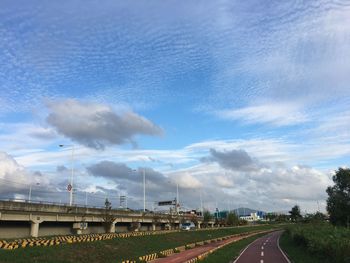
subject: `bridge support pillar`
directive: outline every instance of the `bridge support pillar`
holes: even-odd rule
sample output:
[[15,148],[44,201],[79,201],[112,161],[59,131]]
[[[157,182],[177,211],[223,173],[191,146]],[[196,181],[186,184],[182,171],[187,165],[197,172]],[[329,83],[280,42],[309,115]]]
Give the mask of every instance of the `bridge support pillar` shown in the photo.
[[31,237],[38,237],[39,235],[39,224],[41,224],[37,221],[31,221],[30,234]]
[[155,231],[156,229],[156,224],[152,223],[152,231]]
[[202,223],[198,222],[197,227],[199,229],[201,229],[201,224]]
[[117,220],[113,220],[115,221],[111,222],[108,230],[109,233],[115,233],[116,229],[116,226],[115,226],[117,222]]
[[214,226],[214,223],[211,223],[211,228],[215,227]]

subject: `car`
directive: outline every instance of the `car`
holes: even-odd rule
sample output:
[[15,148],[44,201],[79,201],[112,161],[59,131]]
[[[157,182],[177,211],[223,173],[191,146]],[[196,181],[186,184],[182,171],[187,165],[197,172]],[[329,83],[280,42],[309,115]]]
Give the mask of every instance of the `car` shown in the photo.
[[181,230],[187,230],[185,231],[194,230],[196,228],[194,223],[192,222],[187,222],[180,225],[180,227]]

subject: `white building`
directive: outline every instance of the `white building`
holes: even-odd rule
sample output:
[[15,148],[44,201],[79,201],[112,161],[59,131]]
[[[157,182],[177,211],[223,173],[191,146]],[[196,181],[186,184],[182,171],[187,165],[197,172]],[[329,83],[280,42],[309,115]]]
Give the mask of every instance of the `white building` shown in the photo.
[[239,218],[243,220],[245,220],[249,222],[258,221],[262,220],[262,218],[261,217],[256,214],[258,213],[251,213],[250,216],[240,216]]

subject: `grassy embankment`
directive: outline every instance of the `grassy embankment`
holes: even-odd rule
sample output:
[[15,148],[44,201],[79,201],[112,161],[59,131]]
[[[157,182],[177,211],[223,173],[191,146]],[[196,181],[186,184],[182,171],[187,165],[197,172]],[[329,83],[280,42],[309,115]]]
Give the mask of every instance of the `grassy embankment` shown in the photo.
[[263,225],[265,226],[247,227],[233,228],[214,230],[186,232],[170,233],[172,234],[150,236],[134,237],[123,239],[116,239],[83,243],[66,244],[58,246],[46,247],[40,247],[26,248],[8,251],[0,249],[0,262],[54,262],[58,263],[69,262],[119,262],[126,259],[135,259],[140,256],[191,243],[228,235],[258,230],[266,230],[278,226],[273,226]]
[[350,262],[350,230],[340,227],[336,228],[326,223],[320,223],[316,224],[301,224],[291,225],[287,227],[287,230],[282,237],[280,241],[281,248],[285,251],[293,262],[298,263],[316,263],[320,262],[325,263],[346,263]]

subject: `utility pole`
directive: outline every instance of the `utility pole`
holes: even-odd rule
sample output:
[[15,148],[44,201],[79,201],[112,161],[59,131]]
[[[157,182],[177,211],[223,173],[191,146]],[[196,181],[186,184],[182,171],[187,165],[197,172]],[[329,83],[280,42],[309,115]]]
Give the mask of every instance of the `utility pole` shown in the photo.
[[200,189],[200,201],[201,213],[203,217],[203,208],[202,197],[202,193]]
[[[29,187],[28,202],[31,202],[32,192],[32,186],[31,183]],[[36,185],[40,185],[40,183],[36,183]]]
[[180,204],[179,203],[179,185],[177,182],[177,198],[176,196],[177,204],[176,205]]
[[28,199],[28,201],[31,202],[31,197],[32,189],[32,185],[30,185]]
[[67,188],[67,189],[69,192],[69,205],[72,206],[73,202],[74,204],[73,197],[74,187],[73,183],[74,177],[74,158],[75,146],[73,145],[66,145],[60,144],[59,147],[71,147],[72,152],[71,155],[71,173],[70,182]]
[[144,206],[143,210],[145,213],[146,209],[146,199],[145,190],[146,192],[145,187],[145,168],[143,168],[143,202],[144,202],[143,206]]

